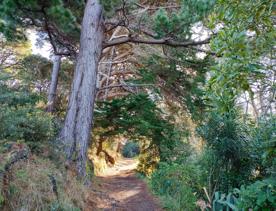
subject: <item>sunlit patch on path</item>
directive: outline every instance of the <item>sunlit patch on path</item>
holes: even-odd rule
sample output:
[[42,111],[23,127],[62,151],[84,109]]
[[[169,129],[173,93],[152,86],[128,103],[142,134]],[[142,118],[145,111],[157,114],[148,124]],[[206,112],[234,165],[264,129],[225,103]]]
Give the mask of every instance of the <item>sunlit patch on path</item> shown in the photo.
[[99,181],[99,185],[102,193],[98,193],[98,197],[100,197],[99,203],[97,206],[99,210],[110,211],[157,211],[162,210],[159,205],[157,201],[148,190],[146,184],[140,179],[135,176],[135,169],[138,163],[135,159],[122,159],[113,167],[109,169],[102,175],[98,177]]

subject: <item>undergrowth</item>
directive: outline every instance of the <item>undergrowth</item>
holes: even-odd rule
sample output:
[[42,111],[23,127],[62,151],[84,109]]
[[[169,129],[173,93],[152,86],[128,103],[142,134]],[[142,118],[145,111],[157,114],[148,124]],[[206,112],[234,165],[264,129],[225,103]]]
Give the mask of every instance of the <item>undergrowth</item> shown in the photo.
[[5,179],[4,177],[4,184],[1,191],[2,193],[2,209],[5,210],[68,210],[83,210],[85,205],[85,201],[88,193],[86,187],[81,182],[77,180],[75,175],[71,172],[56,166],[51,160],[38,157],[38,156],[33,155],[30,159],[19,161],[14,164],[9,170]]

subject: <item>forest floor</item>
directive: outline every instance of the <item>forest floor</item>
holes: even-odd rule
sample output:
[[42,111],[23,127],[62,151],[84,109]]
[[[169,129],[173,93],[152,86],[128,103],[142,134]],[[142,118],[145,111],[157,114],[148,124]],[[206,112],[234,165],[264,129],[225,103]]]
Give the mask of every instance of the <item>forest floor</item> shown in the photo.
[[[135,170],[138,162],[133,159],[125,159],[125,158],[116,162],[114,166],[110,168],[103,174],[95,178],[96,182],[96,189],[92,191],[95,193],[93,201],[94,201],[94,207],[96,206],[98,210],[111,211],[160,211],[162,210],[157,199],[151,194],[145,182],[137,177],[135,174]],[[97,200],[94,200],[96,196]]]

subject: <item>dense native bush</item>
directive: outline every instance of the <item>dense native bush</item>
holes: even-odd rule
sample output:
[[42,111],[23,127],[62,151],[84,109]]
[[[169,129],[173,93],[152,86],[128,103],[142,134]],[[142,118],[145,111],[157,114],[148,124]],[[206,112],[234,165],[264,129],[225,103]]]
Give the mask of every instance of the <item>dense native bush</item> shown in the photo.
[[28,90],[24,89],[16,89],[10,88],[4,84],[1,84],[0,82],[0,103],[1,105],[12,106],[16,107],[17,106],[22,106],[28,104],[34,105],[41,97],[40,97],[36,94],[30,93]]
[[[1,89],[0,102],[0,140],[8,140],[12,141],[23,140],[29,144],[32,149],[37,149],[40,144],[51,139],[55,132],[55,126],[53,122],[52,116],[45,112],[41,109],[37,108],[36,104],[39,98],[36,96],[25,91],[15,91],[4,87]],[[5,100],[8,95],[9,97]]]
[[252,156],[254,155],[252,138],[249,130],[243,122],[238,119],[236,113],[230,113],[220,114],[212,113],[205,124],[197,129],[206,142],[201,165],[203,172],[206,172],[205,178],[208,178],[209,187],[209,191],[212,192],[216,190],[227,192],[233,188],[238,187],[249,182],[252,171],[256,167],[256,163]]
[[243,210],[249,210],[251,209],[255,211],[260,210],[271,210],[275,209],[276,205],[276,183],[275,178],[269,178],[271,179],[260,180],[262,181],[257,181],[254,183],[248,186],[242,186],[239,193],[239,199],[238,197],[237,207]]
[[229,210],[229,208],[232,210],[241,210],[243,211],[248,210],[252,210],[256,211],[261,210],[265,210],[269,211],[274,209],[276,206],[276,183],[274,178],[270,178],[263,180],[259,180],[247,186],[243,186],[239,189],[234,189],[234,191],[227,194],[227,195],[216,191],[212,204],[212,210],[216,211],[219,210]]
[[127,158],[132,158],[136,156],[140,153],[140,148],[138,144],[138,143],[133,142],[129,142],[125,144],[122,151],[122,155]]
[[43,141],[49,140],[52,136],[54,131],[53,125],[51,121],[51,117],[40,110],[36,109],[31,106],[21,106],[16,108],[14,107],[6,107],[4,106],[0,108],[1,130],[1,136],[0,134],[1,139],[10,139],[12,140],[23,139],[30,142]]
[[255,144],[256,142],[256,146],[255,148],[256,152],[255,153],[258,158],[259,163],[259,167],[257,170],[259,171],[260,177],[272,176],[276,176],[276,117],[272,117],[268,119],[260,119],[259,122],[258,126],[254,129],[253,134]]
[[[275,205],[275,184],[269,179],[264,179],[275,175],[275,117],[260,119],[257,126],[239,120],[236,115],[230,113],[226,113],[222,115],[218,114],[211,114],[207,123],[199,128],[199,133],[207,143],[199,161],[202,181],[207,188],[209,196],[213,196],[212,208],[215,210],[222,208],[229,208],[239,210],[247,210],[251,208],[254,210],[268,210]],[[233,190],[237,193],[233,195]],[[222,192],[227,194],[219,194]]]
[[170,164],[164,163],[160,163],[158,168],[152,175],[151,180],[151,187],[154,192],[158,195],[164,198],[164,206],[169,210],[195,210],[196,202],[196,198],[195,193],[198,188],[198,179],[197,177],[198,173],[196,167],[190,164],[181,165],[174,163]]

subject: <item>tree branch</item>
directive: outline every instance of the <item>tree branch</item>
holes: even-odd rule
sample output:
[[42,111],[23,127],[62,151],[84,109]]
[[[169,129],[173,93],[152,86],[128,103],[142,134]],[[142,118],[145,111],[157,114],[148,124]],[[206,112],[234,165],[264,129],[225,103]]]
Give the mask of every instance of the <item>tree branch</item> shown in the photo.
[[149,10],[153,10],[166,9],[178,9],[182,7],[178,5],[171,5],[165,6],[153,7],[145,6],[141,4],[137,3],[134,3],[135,5],[141,8]]
[[47,14],[43,7],[42,10],[41,10],[44,17],[44,24],[45,24],[44,28],[47,34],[51,45],[53,49],[55,55],[64,56],[68,56],[72,55],[72,52],[68,51],[60,52],[58,51],[58,47],[56,46],[52,31],[51,30],[51,29],[47,15]]
[[150,86],[154,86],[154,84],[117,84],[119,85],[114,85],[106,86],[99,88],[98,91],[102,91],[102,90],[115,88],[122,87],[137,87]]
[[137,37],[131,36],[127,36],[129,37],[124,37],[110,41],[104,42],[103,47],[106,48],[111,46],[123,44],[128,43],[135,43],[139,44],[140,43],[144,44],[159,45],[165,45],[173,47],[185,47],[201,45],[209,43],[211,38],[201,41],[191,41],[181,42],[175,41],[171,39],[144,39]]

